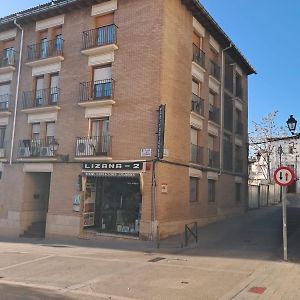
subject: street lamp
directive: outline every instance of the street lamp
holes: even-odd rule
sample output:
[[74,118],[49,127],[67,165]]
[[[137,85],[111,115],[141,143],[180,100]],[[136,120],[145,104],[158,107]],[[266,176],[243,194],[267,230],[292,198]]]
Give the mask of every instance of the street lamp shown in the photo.
[[297,120],[292,116],[294,115],[290,115],[290,116],[286,123],[287,123],[287,124],[289,131],[293,134],[291,135],[295,135],[296,125],[297,127]]

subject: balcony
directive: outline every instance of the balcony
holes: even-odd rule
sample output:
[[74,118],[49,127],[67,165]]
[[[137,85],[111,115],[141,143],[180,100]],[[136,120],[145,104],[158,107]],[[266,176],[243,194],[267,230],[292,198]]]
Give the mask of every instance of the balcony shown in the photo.
[[208,149],[208,166],[212,168],[219,168],[219,152],[211,150],[212,149]]
[[191,111],[196,113],[202,116],[204,116],[204,100],[198,96],[196,94],[192,93],[192,100]]
[[55,158],[58,145],[58,143],[56,139],[47,137],[49,138],[43,139],[30,139],[20,140],[19,143],[18,154],[18,158]]
[[4,95],[0,95],[0,116],[6,115],[10,115],[11,113],[11,96],[10,94],[6,94]]
[[53,87],[53,88],[37,90],[24,92],[23,95],[23,111],[31,113],[31,112],[50,111],[56,111],[60,109],[58,105],[60,90],[58,87]]
[[63,61],[64,59],[63,52],[64,40],[61,38],[56,38],[58,39],[42,41],[41,43],[30,45],[27,48],[27,61],[26,65],[32,66],[33,67],[45,65]]
[[14,49],[10,48],[8,49],[3,50],[5,51],[0,52],[0,74],[13,71],[15,70],[16,62],[16,53]]
[[243,135],[243,123],[239,121],[236,121],[236,126],[235,130],[236,134],[241,135]]
[[216,80],[220,81],[220,69],[219,65],[218,65],[214,62],[211,60],[210,63],[210,75],[214,77]]
[[190,156],[191,154],[190,160],[191,158],[191,163],[198,164],[203,164],[203,147],[197,146],[199,145],[191,144],[190,151],[191,151]]
[[75,157],[78,158],[82,158],[87,157],[85,158],[98,157],[109,157],[111,154],[111,136],[107,135],[103,136],[81,137],[76,137],[75,152]]
[[195,62],[202,67],[205,68],[205,54],[199,47],[194,44],[193,45],[193,61]]
[[235,162],[235,172],[240,173],[244,172],[243,171],[243,160],[239,159],[236,159]]
[[215,123],[219,124],[220,120],[219,121],[220,113],[220,109],[215,106],[210,104],[209,107],[209,120]]
[[83,32],[82,37],[82,48],[81,53],[88,56],[93,55],[97,55],[116,50],[118,49],[117,42],[117,27],[114,23],[110,25],[101,27]]
[[84,107],[103,106],[111,105],[115,103],[114,99],[113,101],[114,95],[114,80],[112,79],[108,79],[104,80],[94,81],[88,82],[84,82],[80,83],[80,94],[79,105]]

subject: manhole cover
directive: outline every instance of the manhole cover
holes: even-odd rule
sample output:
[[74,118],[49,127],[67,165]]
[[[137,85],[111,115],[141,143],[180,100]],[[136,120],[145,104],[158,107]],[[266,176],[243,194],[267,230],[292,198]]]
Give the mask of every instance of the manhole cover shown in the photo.
[[265,292],[266,288],[264,287],[253,287],[249,289],[248,292],[259,294],[263,294]]
[[150,262],[154,262],[152,263],[160,261],[166,259],[162,257],[157,257],[155,258],[154,258],[150,260],[147,261]]

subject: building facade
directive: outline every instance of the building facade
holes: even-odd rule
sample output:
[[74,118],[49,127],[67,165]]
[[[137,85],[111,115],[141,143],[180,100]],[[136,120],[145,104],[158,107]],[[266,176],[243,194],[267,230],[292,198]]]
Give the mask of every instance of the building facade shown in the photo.
[[182,232],[185,224],[196,222],[203,224],[244,212],[247,206],[247,157],[248,75],[256,72],[232,42],[197,0],[106,0],[59,0],[0,19],[0,147],[1,163],[0,198],[0,235],[20,236],[39,224],[46,236],[92,236],[101,233],[134,235],[151,240],[158,233],[162,237]]

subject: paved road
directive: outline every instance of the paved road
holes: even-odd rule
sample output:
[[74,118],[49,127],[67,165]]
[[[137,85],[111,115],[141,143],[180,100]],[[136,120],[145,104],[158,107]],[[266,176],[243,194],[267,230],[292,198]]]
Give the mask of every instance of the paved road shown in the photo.
[[[299,283],[300,279],[300,238],[300,201],[298,197],[289,197],[288,219],[289,239],[289,256],[294,263],[281,263],[281,246],[282,235],[281,226],[281,206],[252,211],[246,215],[210,225],[199,230],[199,243],[187,249],[178,248],[180,241],[173,240],[163,243],[159,251],[150,243],[103,238],[97,241],[52,241],[21,239],[14,241],[0,240],[0,299],[19,299],[23,300],[44,299],[99,299],[132,300],[136,299],[149,300],[237,299],[300,299]],[[250,286],[263,286],[267,289],[262,296],[248,292]],[[165,246],[172,245],[171,249]]]

